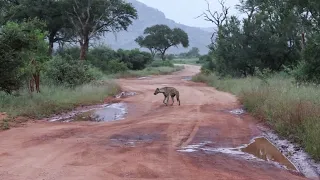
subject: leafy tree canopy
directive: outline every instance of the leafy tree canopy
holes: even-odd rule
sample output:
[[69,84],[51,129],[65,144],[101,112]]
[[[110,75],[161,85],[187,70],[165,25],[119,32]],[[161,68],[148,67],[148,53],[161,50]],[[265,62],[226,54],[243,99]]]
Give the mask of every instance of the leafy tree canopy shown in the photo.
[[159,52],[161,56],[162,59],[165,60],[165,53],[169,48],[173,46],[178,47],[178,45],[182,45],[185,48],[189,46],[189,41],[188,34],[181,29],[179,28],[170,29],[167,25],[165,25],[159,24],[161,25],[156,25],[149,27],[144,30],[144,36],[139,36],[135,41],[142,47],[148,48],[154,56],[156,52]]
[[128,26],[132,24],[132,20],[136,19],[138,17],[136,9],[132,5],[131,3],[128,3],[123,0],[65,0],[69,1],[72,6],[67,10],[66,15],[69,19],[73,27],[75,35],[75,41],[80,43],[81,48],[80,59],[85,60],[89,45],[89,40],[93,38],[103,34],[106,32],[117,32],[123,30],[127,30]]

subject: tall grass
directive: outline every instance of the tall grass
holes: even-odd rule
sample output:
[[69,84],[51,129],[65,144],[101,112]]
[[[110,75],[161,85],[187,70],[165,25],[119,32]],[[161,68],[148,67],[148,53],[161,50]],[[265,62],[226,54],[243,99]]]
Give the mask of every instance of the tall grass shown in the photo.
[[55,113],[59,113],[65,111],[70,110],[77,106],[82,105],[86,105],[103,102],[104,98],[108,96],[116,94],[120,89],[118,85],[111,81],[111,82],[96,83],[92,83],[80,86],[73,89],[65,87],[53,86],[41,86],[41,93],[35,93],[31,95],[25,90],[21,92],[19,96],[8,95],[4,93],[0,92],[0,112],[5,112],[11,117],[21,116],[25,116],[37,118],[41,118]]
[[256,117],[264,121],[271,126],[281,135],[293,141],[299,143],[315,160],[320,160],[320,91],[319,87],[311,86],[298,86],[292,82],[292,79],[278,75],[273,76],[264,81],[260,80],[259,78],[253,77],[238,79],[220,79],[213,75],[207,75],[199,74],[193,78],[194,81],[203,82],[215,87],[220,90],[227,91],[237,95],[240,100],[244,105],[246,109]]

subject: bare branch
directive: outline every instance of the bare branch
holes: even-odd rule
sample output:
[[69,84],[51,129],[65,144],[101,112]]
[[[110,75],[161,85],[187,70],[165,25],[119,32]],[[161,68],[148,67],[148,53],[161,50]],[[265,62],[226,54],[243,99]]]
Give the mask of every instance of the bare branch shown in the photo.
[[206,0],[205,0],[207,4],[207,9],[200,15],[195,18],[198,18],[203,16],[204,18],[204,20],[214,23],[215,25],[219,27],[221,25],[226,21],[228,14],[228,12],[230,7],[226,7],[225,5],[225,1],[223,0],[218,0],[218,1],[221,6],[221,11],[220,13],[217,11],[212,12],[210,9],[210,3]]

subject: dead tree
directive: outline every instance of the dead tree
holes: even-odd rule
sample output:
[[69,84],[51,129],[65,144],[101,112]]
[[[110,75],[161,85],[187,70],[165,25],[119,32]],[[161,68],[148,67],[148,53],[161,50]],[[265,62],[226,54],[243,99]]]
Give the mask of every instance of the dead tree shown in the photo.
[[228,12],[230,7],[226,7],[225,2],[225,0],[218,0],[218,1],[221,6],[221,12],[216,11],[212,12],[210,9],[210,5],[208,1],[206,0],[205,0],[207,4],[207,10],[200,15],[195,18],[204,17],[204,20],[207,21],[211,22],[216,25],[217,28],[213,33],[211,37],[211,42],[214,43],[214,37],[215,35],[218,31],[221,25],[227,20]]

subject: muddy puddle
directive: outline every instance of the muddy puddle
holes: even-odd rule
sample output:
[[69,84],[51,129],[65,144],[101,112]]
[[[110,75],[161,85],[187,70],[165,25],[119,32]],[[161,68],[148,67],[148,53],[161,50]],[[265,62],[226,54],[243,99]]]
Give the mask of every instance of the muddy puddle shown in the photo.
[[190,145],[179,150],[177,151],[184,152],[195,152],[201,150],[211,153],[221,153],[239,157],[243,158],[247,160],[251,160],[266,161],[271,163],[279,167],[282,167],[289,170],[298,171],[294,164],[281,153],[269,140],[263,137],[259,137],[254,139],[248,144],[234,148],[211,148],[210,145],[213,142],[207,141],[202,143]]
[[236,115],[240,115],[245,113],[245,110],[242,108],[237,108],[239,109],[234,109],[229,111],[229,113]]
[[59,115],[57,115],[53,117],[48,119],[48,121],[52,122],[59,121],[63,122],[80,121],[88,121],[103,122],[119,120],[124,119],[124,117],[127,113],[127,107],[125,103],[115,103],[113,104],[105,104],[97,106],[92,106],[91,108],[87,107],[86,109],[75,111]]
[[158,134],[154,134],[150,133],[152,134],[144,134],[132,135],[128,135],[116,134],[111,136],[110,138],[111,142],[115,145],[122,145],[132,147],[138,146],[136,145],[140,144],[151,143],[160,138],[160,135]]
[[137,94],[136,92],[130,92],[124,91],[114,96],[116,98],[125,98],[131,96],[133,96]]
[[182,80],[191,81],[192,80],[192,76],[186,76],[182,77]]
[[152,78],[147,76],[145,77],[140,77],[136,79],[140,80],[148,79]]

